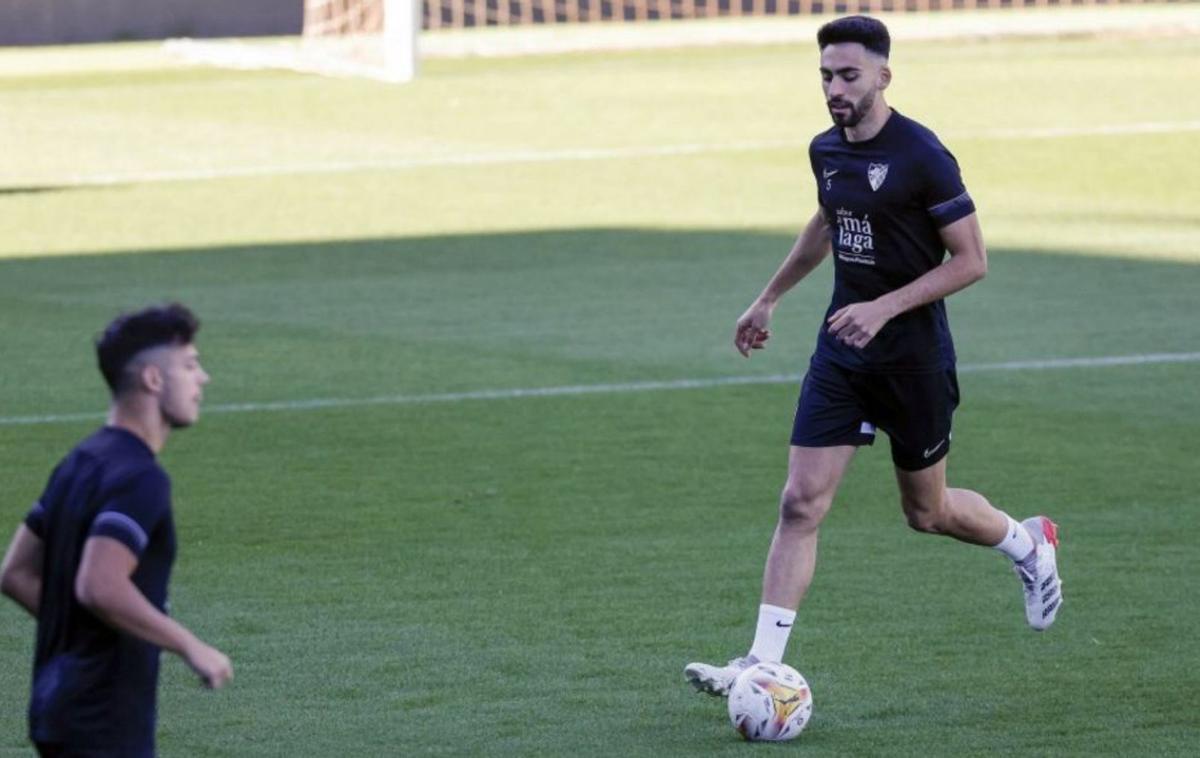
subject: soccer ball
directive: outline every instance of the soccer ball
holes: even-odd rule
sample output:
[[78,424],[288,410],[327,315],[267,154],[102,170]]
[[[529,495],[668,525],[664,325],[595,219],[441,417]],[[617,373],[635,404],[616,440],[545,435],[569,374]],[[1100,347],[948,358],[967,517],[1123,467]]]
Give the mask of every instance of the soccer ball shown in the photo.
[[748,741],[783,741],[795,738],[805,727],[811,716],[813,705],[811,691],[804,677],[794,669],[784,664],[763,662],[755,664],[741,672],[730,689],[728,699],[729,717],[735,729]]

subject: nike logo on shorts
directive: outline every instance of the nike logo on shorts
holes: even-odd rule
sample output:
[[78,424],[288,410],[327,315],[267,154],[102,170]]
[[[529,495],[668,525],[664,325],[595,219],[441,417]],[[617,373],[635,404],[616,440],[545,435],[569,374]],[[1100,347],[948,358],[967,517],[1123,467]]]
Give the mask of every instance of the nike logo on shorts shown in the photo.
[[932,448],[924,450],[923,454],[924,458],[928,459],[933,455],[945,444],[946,440],[944,439]]

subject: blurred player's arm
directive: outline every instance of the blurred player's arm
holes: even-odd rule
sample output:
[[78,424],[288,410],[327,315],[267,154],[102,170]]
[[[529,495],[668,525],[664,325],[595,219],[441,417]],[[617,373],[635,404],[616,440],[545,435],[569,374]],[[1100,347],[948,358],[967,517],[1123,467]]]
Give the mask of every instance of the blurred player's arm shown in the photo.
[[768,327],[773,310],[779,299],[820,264],[831,251],[831,232],[822,211],[818,209],[799,236],[788,255],[758,297],[737,322],[735,333],[735,347],[744,356],[749,356],[751,350],[762,349],[769,336]]
[[902,287],[872,301],[850,304],[840,309],[829,317],[829,331],[843,341],[855,347],[864,347],[893,317],[910,310],[944,298],[984,278],[987,271],[987,256],[977,215],[972,213],[940,229],[940,236],[949,254],[949,258],[917,279]]
[[147,600],[130,578],[138,564],[137,557],[124,543],[110,537],[92,535],[85,543],[75,584],[75,594],[81,604],[100,619],[111,626],[178,655],[185,661],[209,688],[219,688],[232,677],[231,663],[223,653],[205,644],[181,624],[159,610]]
[[42,582],[43,542],[26,524],[21,524],[16,531],[0,566],[0,591],[15,601],[36,618],[40,602]]

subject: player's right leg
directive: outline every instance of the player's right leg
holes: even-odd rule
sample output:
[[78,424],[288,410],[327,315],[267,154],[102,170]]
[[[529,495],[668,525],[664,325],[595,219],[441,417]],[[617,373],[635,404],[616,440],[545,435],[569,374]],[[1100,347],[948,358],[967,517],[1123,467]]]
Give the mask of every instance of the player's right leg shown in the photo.
[[815,568],[818,528],[831,506],[834,496],[856,448],[850,444],[827,447],[791,447],[789,453],[789,468],[787,481],[781,494],[778,520],[765,565],[762,590],[762,603],[794,610],[799,606],[811,583]]
[[812,579],[815,564],[818,526],[830,507],[845,470],[857,446],[874,443],[874,427],[868,422],[852,373],[814,356],[804,379],[793,424],[787,480],[781,494],[778,520],[764,570],[761,602],[753,645],[746,656],[718,665],[695,662],[685,667],[685,676],[699,691],[724,696],[739,672],[756,661],[781,661],[795,617],[795,612]]
[[761,660],[780,661],[794,622],[795,611],[810,585],[815,569],[818,527],[829,509],[846,468],[856,448],[852,444],[827,447],[790,447],[787,481],[781,494],[778,520],[764,569],[761,603],[754,641],[749,654],[731,660],[724,665],[693,662],[684,667],[685,677],[697,690],[719,696],[725,696],[737,675],[748,666]]

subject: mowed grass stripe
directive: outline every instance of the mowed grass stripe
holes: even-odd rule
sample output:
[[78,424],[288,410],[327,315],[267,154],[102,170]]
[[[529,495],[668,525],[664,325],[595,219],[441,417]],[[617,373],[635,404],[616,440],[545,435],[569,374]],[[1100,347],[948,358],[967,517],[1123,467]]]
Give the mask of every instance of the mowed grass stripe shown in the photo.
[[[794,383],[802,379],[802,374],[790,373],[614,383],[525,388],[489,389],[462,392],[415,395],[396,395],[359,398],[317,398],[304,400],[213,405],[204,409],[208,413],[226,413],[300,411],[379,405],[417,405],[474,401],[522,399],[583,395],[704,389],[732,386]],[[1003,362],[959,365],[956,369],[961,373],[1008,371],[1023,371],[1200,362],[1200,353],[1156,353],[1139,355],[1023,360]],[[102,418],[103,414],[92,412],[0,417],[0,426],[38,425],[80,421]]]

